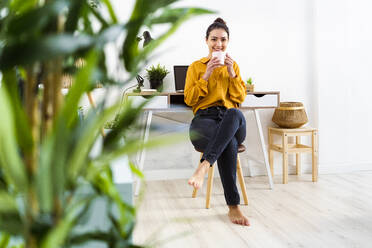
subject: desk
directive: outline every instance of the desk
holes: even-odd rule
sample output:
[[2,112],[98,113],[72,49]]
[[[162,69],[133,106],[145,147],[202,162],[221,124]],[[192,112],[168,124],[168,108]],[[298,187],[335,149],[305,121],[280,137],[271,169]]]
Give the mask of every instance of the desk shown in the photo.
[[[247,95],[244,101],[239,108],[241,111],[252,110],[254,113],[262,151],[264,156],[264,162],[269,181],[270,189],[273,189],[273,182],[268,159],[267,151],[263,134],[262,127],[258,111],[259,109],[278,108],[280,101],[280,92],[274,91],[276,92],[247,92]],[[142,134],[143,141],[147,143],[153,112],[178,112],[191,111],[191,108],[184,103],[184,94],[177,92],[167,92],[165,93],[155,93],[156,95],[152,97],[152,100],[144,107],[145,115],[145,127]],[[153,92],[143,92],[141,93],[127,93],[124,99],[129,99],[133,101],[134,104],[139,104],[147,100],[143,97],[155,95]],[[146,149],[144,149],[137,155],[138,169],[143,170],[146,153]],[[137,179],[135,194],[138,195],[140,187],[140,180]]]

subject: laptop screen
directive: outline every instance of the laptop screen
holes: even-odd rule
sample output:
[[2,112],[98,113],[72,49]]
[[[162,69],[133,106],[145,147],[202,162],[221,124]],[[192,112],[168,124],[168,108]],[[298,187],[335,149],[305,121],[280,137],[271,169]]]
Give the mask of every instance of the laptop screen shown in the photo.
[[182,65],[175,65],[174,67],[175,85],[175,90],[178,91],[183,91],[185,86],[185,80],[187,72],[188,66]]

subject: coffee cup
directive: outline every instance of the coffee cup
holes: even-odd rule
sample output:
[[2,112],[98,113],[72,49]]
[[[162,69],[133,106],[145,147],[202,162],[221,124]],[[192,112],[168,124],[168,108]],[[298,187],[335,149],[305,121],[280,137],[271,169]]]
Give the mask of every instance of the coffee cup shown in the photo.
[[225,60],[226,52],[222,51],[216,51],[212,52],[212,57],[217,57],[219,62],[219,64],[224,65],[225,61],[224,63]]

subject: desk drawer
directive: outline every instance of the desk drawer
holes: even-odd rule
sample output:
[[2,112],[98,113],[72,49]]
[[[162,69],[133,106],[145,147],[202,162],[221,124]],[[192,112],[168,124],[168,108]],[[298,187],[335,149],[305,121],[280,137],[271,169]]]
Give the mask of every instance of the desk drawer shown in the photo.
[[253,107],[257,108],[261,107],[265,108],[266,107],[278,107],[279,98],[278,100],[279,95],[277,94],[261,94],[257,93],[259,94],[247,94],[247,95],[244,101],[241,105],[241,107]]
[[[145,107],[147,109],[163,109],[168,108],[168,96],[155,96],[153,97],[152,97]],[[134,105],[137,106],[147,100],[147,99],[142,96],[128,96],[128,99],[132,100]]]

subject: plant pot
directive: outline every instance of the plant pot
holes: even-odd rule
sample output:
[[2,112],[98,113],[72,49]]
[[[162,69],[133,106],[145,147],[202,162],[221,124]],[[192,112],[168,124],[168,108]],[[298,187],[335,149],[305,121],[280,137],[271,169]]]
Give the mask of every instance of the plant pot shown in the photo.
[[254,92],[254,84],[247,84],[246,87],[247,87],[247,91],[250,92]]
[[301,102],[280,102],[280,107],[275,109],[274,116],[273,114],[272,121],[275,123],[280,127],[285,128],[298,128],[307,123],[308,119],[303,105]]
[[163,86],[163,80],[149,80],[150,84],[150,88],[153,89],[155,89],[160,92],[161,90],[162,92]]

